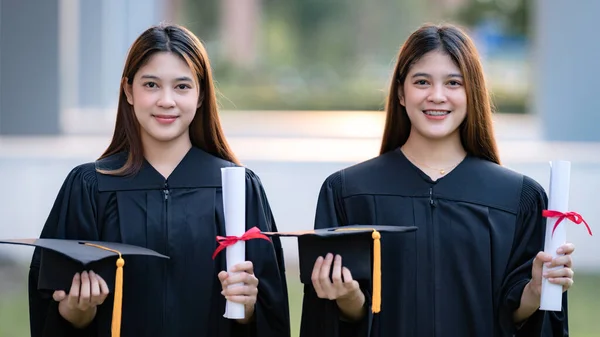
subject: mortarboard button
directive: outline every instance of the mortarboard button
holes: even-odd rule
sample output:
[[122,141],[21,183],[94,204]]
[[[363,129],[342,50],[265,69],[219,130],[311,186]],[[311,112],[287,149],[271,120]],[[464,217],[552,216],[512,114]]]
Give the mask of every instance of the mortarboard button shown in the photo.
[[[38,285],[38,290],[63,290],[68,293],[72,282],[73,276],[85,270],[93,270],[105,280],[110,290],[114,289],[114,300],[112,324],[112,337],[120,336],[122,300],[124,256],[142,255],[168,259],[168,257],[146,248],[119,243],[75,240],[51,239],[12,239],[0,241],[0,244],[9,244],[33,246],[41,248],[41,255]],[[116,273],[114,278],[109,277],[115,270],[116,264]],[[112,279],[115,283],[113,288]]]
[[380,241],[382,233],[387,236],[397,233],[407,233],[416,231],[418,227],[396,226],[373,226],[351,225],[345,226],[303,231],[285,232],[263,232],[267,235],[287,237],[298,237],[300,279],[303,284],[311,284],[311,276],[316,259],[329,253],[342,256],[342,265],[349,269],[354,280],[365,281],[372,285],[372,313],[379,313],[381,306],[381,245]]

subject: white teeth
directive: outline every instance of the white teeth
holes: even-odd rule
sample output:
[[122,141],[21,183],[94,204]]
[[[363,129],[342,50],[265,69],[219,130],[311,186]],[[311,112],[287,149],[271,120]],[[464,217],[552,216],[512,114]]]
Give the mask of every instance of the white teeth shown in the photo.
[[422,111],[426,114],[432,116],[441,116],[446,115],[450,113],[449,111],[429,111],[425,110],[427,111]]

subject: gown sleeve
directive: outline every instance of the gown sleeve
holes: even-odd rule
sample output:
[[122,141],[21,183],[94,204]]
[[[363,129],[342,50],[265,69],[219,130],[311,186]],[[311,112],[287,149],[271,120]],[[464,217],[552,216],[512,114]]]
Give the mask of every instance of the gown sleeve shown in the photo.
[[[41,232],[40,238],[95,240],[99,239],[96,224],[96,208],[97,188],[95,172],[93,164],[86,164],[74,168],[67,176],[57,196]],[[58,303],[52,299],[52,292],[41,291],[37,289],[38,277],[40,270],[40,250],[35,248],[30,266],[28,290],[29,296],[30,330],[32,337],[61,336],[89,336],[96,330],[94,321],[86,329],[76,329],[58,313]]]
[[[319,298],[312,284],[305,284],[301,320],[300,337],[320,336],[343,337],[368,337],[373,318],[371,311],[371,297],[369,285],[361,283],[360,287],[365,296],[365,305],[367,309],[367,314],[361,321],[351,322],[342,317],[335,301]],[[341,195],[342,187],[342,172],[337,172],[328,177],[323,184],[320,191],[317,204],[315,223],[314,229],[335,227],[348,225],[347,217],[345,212]]]
[[[262,239],[251,240],[246,242],[247,260],[252,261],[255,275],[259,279],[257,299],[253,322],[244,325],[234,324],[232,335],[236,337],[249,336],[272,337],[290,337],[290,321],[287,283],[285,273],[284,257],[281,242],[278,237],[271,237],[271,243]],[[259,177],[252,171],[247,168],[246,179],[246,215],[247,229],[257,227],[262,231],[278,231],[267,197]]]
[[526,320],[518,325],[513,324],[512,313],[519,308],[521,297],[525,286],[530,281],[533,260],[539,251],[543,251],[545,234],[545,219],[542,215],[542,211],[547,208],[548,198],[542,187],[532,179],[525,176],[523,186],[515,236],[512,252],[508,267],[508,272],[503,284],[503,300],[500,312],[500,323],[505,333],[516,336],[541,337],[549,337],[568,336],[567,303],[567,292],[563,293],[562,306],[562,311],[556,312],[537,310]]

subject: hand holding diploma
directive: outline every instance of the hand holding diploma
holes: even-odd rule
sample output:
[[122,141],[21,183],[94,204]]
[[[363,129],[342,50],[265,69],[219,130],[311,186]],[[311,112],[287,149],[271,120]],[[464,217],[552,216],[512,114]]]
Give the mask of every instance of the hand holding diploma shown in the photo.
[[246,232],[246,202],[245,198],[246,170],[243,166],[222,168],[222,190],[226,237],[216,237],[219,244],[213,255],[214,260],[222,249],[226,249],[226,257],[227,271],[220,272],[218,276],[223,288],[222,294],[227,299],[224,317],[238,320],[242,323],[248,322],[253,314],[258,292],[258,280],[254,275],[252,262],[245,260],[245,241],[258,238],[270,241],[268,237],[262,234],[259,228],[254,227]]
[[581,216],[577,213],[568,211],[569,190],[570,184],[570,172],[571,164],[567,161],[552,161],[551,168],[548,210],[544,210],[542,215],[547,218],[544,252],[539,252],[533,263],[532,272],[532,280],[530,284],[533,288],[534,293],[540,293],[540,309],[550,311],[562,311],[562,293],[570,288],[573,283],[572,259],[571,255],[575,249],[573,244],[566,243],[566,219],[578,224],[584,222],[591,236],[591,231]]
[[[222,295],[226,297],[227,301],[232,303],[241,304],[244,308],[244,319],[239,319],[240,323],[246,323],[251,320],[254,313],[254,309],[257,298],[259,280],[254,276],[253,269],[253,264],[249,260],[233,266],[232,271],[231,269],[232,274],[224,271],[220,272],[218,276],[223,288]],[[229,284],[243,284],[240,286],[229,288]]]
[[[534,260],[532,268],[532,278],[530,285],[533,291],[540,299],[540,308],[541,306],[541,296],[544,282],[556,286],[559,290],[559,296],[573,285],[573,280],[574,272],[572,269],[572,260],[571,255],[575,249],[573,243],[566,243],[558,248],[554,255],[543,252],[538,253]],[[547,310],[542,308],[542,310]]]
[[[235,237],[240,236],[245,232],[246,225],[245,220],[245,167],[228,167],[221,169],[222,175],[222,185],[223,203],[226,235]],[[231,276],[236,275],[233,267],[245,261],[245,241],[238,241],[226,247],[226,255],[227,273]],[[227,300],[224,317],[232,319],[244,319],[245,308],[243,304],[234,302]],[[243,283],[228,283],[227,288],[243,286]]]

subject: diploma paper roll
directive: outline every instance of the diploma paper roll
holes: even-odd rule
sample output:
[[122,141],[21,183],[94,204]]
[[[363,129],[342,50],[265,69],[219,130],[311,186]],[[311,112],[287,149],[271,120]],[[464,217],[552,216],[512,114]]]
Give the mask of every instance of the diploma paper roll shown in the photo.
[[[571,163],[568,161],[551,161],[551,169],[549,191],[549,200],[548,209],[566,213],[568,209]],[[566,242],[566,230],[565,226],[568,221],[562,221],[553,233],[553,229],[558,218],[554,217],[547,217],[544,252],[551,255],[555,259],[558,255],[556,252],[559,247]],[[562,307],[562,285],[552,284],[546,278],[542,278],[542,283],[540,309],[548,311],[561,311]],[[543,272],[563,268],[560,266],[549,269],[544,264]]]
[[[245,173],[246,171],[244,167],[229,167],[221,169],[222,177],[222,185],[223,201],[226,236],[243,236],[246,227],[245,218]],[[230,271],[233,266],[245,261],[245,242],[240,240],[233,245],[226,248],[226,254],[227,272],[232,275]],[[224,317],[230,319],[243,319],[245,315],[244,304],[227,301],[225,310]],[[229,285],[228,288],[231,288],[244,285],[241,283]]]

